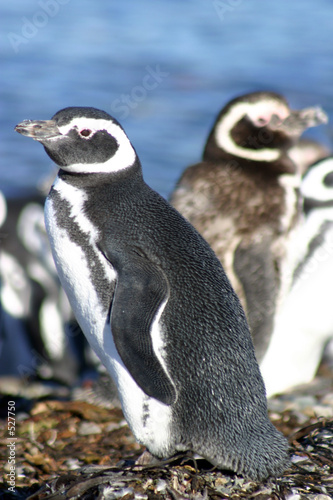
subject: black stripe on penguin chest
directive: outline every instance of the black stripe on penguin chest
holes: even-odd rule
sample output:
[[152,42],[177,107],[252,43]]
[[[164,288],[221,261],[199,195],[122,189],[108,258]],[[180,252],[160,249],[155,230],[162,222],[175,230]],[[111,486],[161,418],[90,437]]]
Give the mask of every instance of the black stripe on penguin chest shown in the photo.
[[315,258],[315,252],[322,247],[324,250],[328,233],[332,231],[333,227],[333,221],[324,220],[318,229],[318,233],[308,242],[308,247],[307,252],[302,261],[298,265],[294,271],[293,276],[293,280],[294,282],[301,277],[303,271],[306,271],[307,266],[311,265],[310,262],[312,258]]
[[[104,256],[100,257],[99,252],[95,244],[90,241],[91,236],[83,231],[80,227],[75,216],[71,216],[71,205],[67,200],[63,199],[59,192],[54,189],[52,189],[48,197],[52,203],[56,220],[56,225],[60,228],[66,231],[68,239],[81,249],[85,256],[87,266],[89,270],[89,276],[91,284],[95,291],[104,310],[109,312],[115,288],[115,281],[112,281],[106,274],[106,270],[100,259],[104,259]],[[110,273],[112,270],[111,265],[105,261],[105,265],[110,265]],[[81,216],[87,217],[85,214]]]

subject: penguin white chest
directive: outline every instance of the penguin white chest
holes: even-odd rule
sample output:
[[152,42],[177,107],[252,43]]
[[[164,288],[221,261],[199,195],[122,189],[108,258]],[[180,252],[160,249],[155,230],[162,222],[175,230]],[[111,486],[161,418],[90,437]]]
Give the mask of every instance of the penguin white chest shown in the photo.
[[[114,343],[109,318],[111,301],[117,277],[117,273],[99,250],[97,244],[99,233],[97,229],[85,215],[83,209],[86,198],[86,193],[57,178],[53,187],[61,204],[54,203],[54,197],[48,198],[45,207],[46,226],[54,258],[61,283],[68,297],[76,317],[90,344],[116,382],[125,417],[138,441],[144,444],[156,455],[167,456],[170,443],[171,408],[155,399],[147,396],[136,383],[122,362]],[[152,330],[153,345],[162,364],[164,359],[158,353],[162,348],[160,344],[159,320],[165,305],[165,302],[157,313]],[[66,209],[66,213],[62,216],[60,211]]]
[[[111,290],[116,278],[116,274],[110,263],[106,260],[96,246],[98,231],[90,222],[83,212],[83,206],[86,199],[85,192],[57,179],[54,185],[54,189],[60,197],[62,204],[62,209],[67,209],[67,213],[61,215],[52,198],[47,200],[45,206],[45,220],[55,262],[61,283],[66,292],[76,317],[93,348],[100,354],[104,347],[102,335],[107,319],[109,304],[98,291],[104,290],[105,296],[111,297]],[[64,217],[70,218],[71,223],[69,227]]]

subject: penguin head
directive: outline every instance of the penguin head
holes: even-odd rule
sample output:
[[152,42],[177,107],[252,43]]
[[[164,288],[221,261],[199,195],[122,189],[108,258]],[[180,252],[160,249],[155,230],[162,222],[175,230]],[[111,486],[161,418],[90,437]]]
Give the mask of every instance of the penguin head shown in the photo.
[[14,127],[16,131],[42,143],[48,155],[61,169],[73,173],[108,173],[117,172],[132,166],[136,162],[137,157],[134,149],[120,124],[106,112],[90,107],[69,107],[59,111],[49,120],[26,120]]
[[297,141],[303,131],[307,128],[327,121],[327,117],[320,108],[309,108],[299,111],[292,111],[283,96],[272,92],[255,92],[233,99],[220,111],[206,144],[203,156],[204,161],[214,161],[227,156],[240,160],[244,160],[264,166],[268,164],[273,165],[276,171],[289,173],[294,172],[295,166],[287,154],[288,149]]
[[303,177],[300,188],[301,193],[304,199],[304,210],[306,213],[315,208],[333,207],[333,157],[329,157],[317,162],[310,166],[310,167]]

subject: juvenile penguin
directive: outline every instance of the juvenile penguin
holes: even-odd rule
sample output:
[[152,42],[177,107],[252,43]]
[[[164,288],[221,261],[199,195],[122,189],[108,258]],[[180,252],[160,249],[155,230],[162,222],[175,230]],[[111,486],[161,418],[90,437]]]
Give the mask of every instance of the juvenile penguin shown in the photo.
[[46,226],[59,276],[80,325],[91,345],[116,382],[124,415],[137,440],[146,446],[155,457],[169,457],[179,451],[191,450],[219,467],[256,479],[282,474],[288,463],[287,442],[268,419],[264,384],[259,370],[245,316],[239,301],[213,251],[195,229],[173,208],[144,182],[140,162],[132,145],[119,123],[106,112],[86,107],[71,107],[59,111],[48,121],[25,121],[16,126],[17,131],[42,143],[47,153],[60,168],[55,182],[47,198],[45,209]]
[[182,175],[171,197],[171,204],[190,221],[208,242],[222,263],[233,286],[241,300],[247,316],[258,360],[261,360],[267,348],[272,331],[276,307],[285,287],[284,278],[284,265],[289,236],[299,217],[300,208],[298,192],[300,176],[295,164],[287,154],[305,128],[321,123],[327,119],[321,109],[311,108],[300,111],[291,111],[285,99],[280,95],[270,92],[257,92],[238,97],[227,104],[219,114],[206,142],[201,162],[187,168]]
[[293,284],[277,314],[276,323],[270,345],[260,365],[265,382],[268,396],[285,391],[297,385],[310,382],[316,374],[327,341],[333,337],[333,316],[332,307],[333,283],[333,156],[312,165],[304,176],[301,185],[301,193],[304,198],[304,220],[293,236],[292,241],[295,265]]

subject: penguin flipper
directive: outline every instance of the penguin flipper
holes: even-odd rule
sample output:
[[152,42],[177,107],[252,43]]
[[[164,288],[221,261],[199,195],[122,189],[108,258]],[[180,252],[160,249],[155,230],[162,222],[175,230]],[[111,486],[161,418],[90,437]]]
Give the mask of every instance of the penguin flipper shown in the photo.
[[[133,252],[130,259],[118,256],[116,266],[118,277],[112,304],[110,321],[112,333],[117,350],[126,367],[136,382],[147,395],[156,399],[167,405],[174,403],[176,399],[176,390],[170,379],[154,351],[151,331],[155,320],[158,316],[168,297],[169,289],[167,280],[159,267],[141,254]],[[115,262],[114,257],[109,260]],[[155,324],[154,329],[159,327]]]
[[236,274],[243,288],[246,301],[247,316],[258,363],[262,359],[267,349],[273,329],[273,324],[277,301],[277,291],[279,287],[278,278],[278,274],[272,253],[270,250],[271,244],[271,237],[264,237],[261,242],[246,245],[241,243],[235,251],[233,265]]

